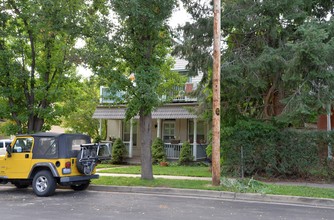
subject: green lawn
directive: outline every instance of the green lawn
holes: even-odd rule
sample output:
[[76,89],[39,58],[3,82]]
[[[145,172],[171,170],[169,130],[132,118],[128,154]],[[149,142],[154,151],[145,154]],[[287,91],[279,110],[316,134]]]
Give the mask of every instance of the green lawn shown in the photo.
[[[200,166],[170,166],[164,167],[157,165],[153,165],[153,174],[156,175],[165,175],[180,176],[184,176],[205,177],[211,177],[211,172],[208,167]],[[107,170],[103,170],[97,171],[100,173],[108,173],[129,174],[140,174],[141,172],[141,167],[139,166],[113,166],[101,164],[96,168],[103,168]],[[111,169],[107,169],[105,168],[110,168]]]
[[239,186],[220,186],[216,187],[211,185],[211,181],[193,180],[179,180],[163,179],[157,178],[153,180],[143,180],[139,178],[125,177],[108,177],[102,176],[98,179],[92,180],[92,184],[101,185],[126,186],[135,186],[158,187],[179,188],[190,189],[213,190],[221,191],[240,192],[249,192],[253,193],[255,192],[263,194],[283,195],[300,196],[306,197],[329,198],[334,199],[334,189],[327,189],[311,187],[301,186],[291,186],[268,184],[259,182],[259,185],[254,187],[250,187],[246,185],[240,188]]
[[[306,197],[329,198],[334,199],[334,189],[327,189],[302,186],[293,186],[269,184],[251,179],[237,180],[222,178],[222,186],[216,187],[211,185],[211,181],[193,180],[183,180],[163,179],[157,178],[153,180],[143,180],[139,178],[121,177],[106,177],[102,176],[98,179],[92,181],[93,184],[100,185],[129,186],[165,187],[176,188],[211,190],[239,192],[246,192],[266,194],[301,196]],[[196,177],[211,177],[211,173],[209,167],[199,166],[178,166],[174,165],[166,167],[162,167],[154,164],[153,169],[153,173],[157,175],[191,176]],[[105,164],[101,164],[96,168],[100,169],[104,169],[97,172],[101,173],[137,174],[141,173],[141,166],[120,166]]]

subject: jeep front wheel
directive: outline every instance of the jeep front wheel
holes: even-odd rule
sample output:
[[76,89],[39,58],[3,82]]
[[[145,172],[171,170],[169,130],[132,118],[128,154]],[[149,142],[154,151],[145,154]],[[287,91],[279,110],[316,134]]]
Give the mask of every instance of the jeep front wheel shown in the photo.
[[43,197],[49,196],[54,194],[56,187],[56,181],[55,179],[49,171],[44,170],[42,171],[37,172],[33,179],[33,183],[32,185],[34,193],[38,196]]
[[86,181],[88,182],[80,184],[75,184],[71,185],[71,188],[76,191],[82,191],[87,189],[90,183],[90,181]]

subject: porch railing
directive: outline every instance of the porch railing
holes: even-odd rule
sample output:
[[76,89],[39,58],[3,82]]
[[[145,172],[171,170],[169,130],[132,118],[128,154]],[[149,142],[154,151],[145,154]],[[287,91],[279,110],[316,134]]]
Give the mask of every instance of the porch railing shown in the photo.
[[[182,143],[177,144],[165,143],[164,142],[164,147],[167,158],[168,159],[179,159],[180,155],[180,152],[182,147]],[[196,160],[200,159],[204,159],[207,158],[206,151],[207,144],[199,144],[198,142],[197,147],[196,156]],[[193,155],[194,150],[194,146],[192,143],[191,145],[191,154]]]
[[[182,147],[182,143],[177,144],[165,143],[164,142],[164,147],[167,158],[168,159],[172,159],[176,160],[179,159],[180,155],[180,152]],[[206,159],[207,158],[206,151],[206,146],[207,148],[208,144],[201,144],[197,143],[196,160],[202,159]],[[124,142],[127,152],[126,156],[129,157],[129,153],[130,143],[131,142],[125,141]],[[193,155],[194,150],[194,146],[192,143],[191,145],[191,154]],[[111,144],[110,148],[110,152],[112,152],[112,142],[110,142]]]

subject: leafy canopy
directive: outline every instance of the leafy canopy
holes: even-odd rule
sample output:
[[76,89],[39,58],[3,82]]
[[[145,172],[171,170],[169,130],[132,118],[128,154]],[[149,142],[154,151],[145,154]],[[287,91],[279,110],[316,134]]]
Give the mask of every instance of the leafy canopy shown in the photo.
[[60,0],[56,1],[46,0],[8,0],[2,2],[0,20],[0,118],[8,119],[5,129],[8,134],[32,132],[48,129],[51,125],[59,123],[60,116],[67,114],[71,110],[64,104],[65,100],[72,100],[76,84],[79,79],[75,73],[75,65],[80,62],[78,51],[75,47],[76,43],[89,28],[90,20],[98,10],[96,1],[74,0]]
[[[233,124],[238,120],[245,117],[265,119],[280,115],[280,119],[297,125],[312,118],[324,105],[332,103],[333,98],[334,66],[333,53],[333,10],[334,2],[330,0],[303,0],[291,1],[285,0],[281,1],[269,0],[264,1],[242,0],[227,0],[222,2],[222,31],[223,35],[221,85],[222,111],[222,118],[225,125]],[[212,4],[204,4],[199,0],[195,1],[183,0],[185,7],[194,19],[194,23],[187,23],[184,27],[180,27],[180,39],[182,43],[174,51],[188,59],[190,68],[195,73],[199,71],[210,73],[211,64],[207,54],[211,54],[212,25]],[[211,102],[210,93],[207,93],[207,101]],[[206,74],[209,80],[210,74]]]

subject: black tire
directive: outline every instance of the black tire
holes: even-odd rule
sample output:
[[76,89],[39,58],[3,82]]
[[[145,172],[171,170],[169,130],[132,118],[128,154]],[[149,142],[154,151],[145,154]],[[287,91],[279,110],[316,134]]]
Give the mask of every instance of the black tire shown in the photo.
[[76,191],[82,191],[87,189],[90,184],[90,181],[85,182],[87,183],[75,184],[71,185],[71,188]]
[[29,184],[21,183],[15,183],[13,184],[17,187],[16,188],[20,189],[24,189],[29,187]]
[[33,185],[32,183],[33,190],[36,195],[40,197],[45,197],[53,195],[55,191],[56,187],[56,181],[52,174],[48,171],[44,170],[42,171],[37,172],[33,179]]

